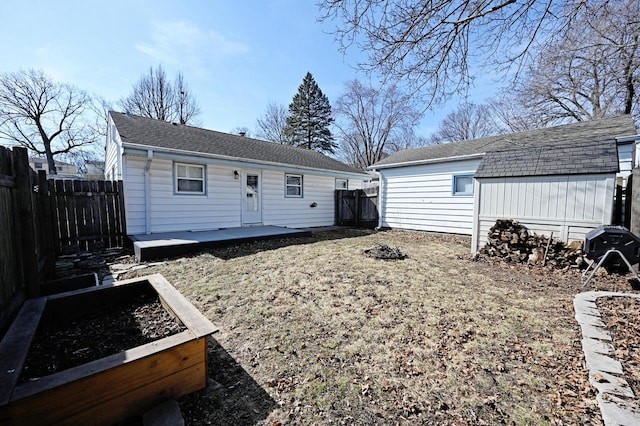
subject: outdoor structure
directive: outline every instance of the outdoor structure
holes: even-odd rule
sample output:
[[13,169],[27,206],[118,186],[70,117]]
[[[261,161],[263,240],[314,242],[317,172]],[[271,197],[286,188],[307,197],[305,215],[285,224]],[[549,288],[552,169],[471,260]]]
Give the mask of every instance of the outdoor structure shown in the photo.
[[86,162],[86,170],[82,177],[87,180],[103,180],[105,172],[105,162],[96,160],[90,160]]
[[[56,172],[57,174],[56,178],[66,178],[70,177],[77,178],[78,176],[78,169],[75,165],[68,163],[60,161],[55,161]],[[33,170],[37,172],[43,169],[47,174],[49,178],[53,175],[49,175],[49,170],[47,160],[43,158],[29,158],[29,165]]]
[[126,211],[126,224],[129,235],[185,231],[201,231],[248,226],[270,225],[286,227],[313,227],[333,225],[335,212],[334,189],[359,189],[369,175],[315,151],[229,134],[110,111],[106,151],[105,178],[115,180],[123,179]]
[[637,133],[631,116],[620,116],[542,129],[400,151],[370,167],[380,173],[379,227],[421,230],[472,235],[472,252],[482,245],[489,227],[499,218],[517,219],[534,232],[548,234],[553,231],[555,237],[566,241],[583,239],[586,232],[600,225],[610,223],[612,215],[616,176],[626,178],[634,167]]

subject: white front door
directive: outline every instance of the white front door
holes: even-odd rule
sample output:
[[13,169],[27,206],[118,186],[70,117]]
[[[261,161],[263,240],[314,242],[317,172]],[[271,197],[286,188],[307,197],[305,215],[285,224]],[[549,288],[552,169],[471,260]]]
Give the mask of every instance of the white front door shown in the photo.
[[258,171],[243,171],[243,178],[244,183],[243,188],[243,202],[242,221],[243,225],[258,225],[262,224],[262,216],[261,181],[261,173]]

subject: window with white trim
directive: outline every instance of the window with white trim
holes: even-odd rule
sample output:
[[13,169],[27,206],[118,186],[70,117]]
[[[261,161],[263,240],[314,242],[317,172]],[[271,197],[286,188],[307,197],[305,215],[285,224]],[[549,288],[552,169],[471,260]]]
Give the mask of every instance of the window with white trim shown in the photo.
[[181,163],[174,163],[175,187],[175,192],[178,194],[205,194],[205,179],[206,173],[205,166],[201,165]]
[[303,176],[294,174],[285,174],[285,197],[299,198],[303,198]]
[[462,174],[460,175],[453,175],[452,190],[452,195],[473,195],[474,179],[472,174]]
[[338,190],[348,190],[348,180],[346,179],[336,179],[335,182],[335,189]]

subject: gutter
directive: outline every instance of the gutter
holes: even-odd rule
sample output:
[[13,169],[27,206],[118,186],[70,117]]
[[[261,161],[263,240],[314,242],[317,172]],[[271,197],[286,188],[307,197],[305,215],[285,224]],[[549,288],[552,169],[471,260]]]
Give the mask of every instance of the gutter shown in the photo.
[[151,203],[150,198],[151,194],[150,187],[150,169],[153,157],[153,150],[149,149],[147,152],[147,160],[145,164],[144,171],[144,189],[145,211],[145,230],[146,234],[151,234],[151,219],[150,215],[151,211]]

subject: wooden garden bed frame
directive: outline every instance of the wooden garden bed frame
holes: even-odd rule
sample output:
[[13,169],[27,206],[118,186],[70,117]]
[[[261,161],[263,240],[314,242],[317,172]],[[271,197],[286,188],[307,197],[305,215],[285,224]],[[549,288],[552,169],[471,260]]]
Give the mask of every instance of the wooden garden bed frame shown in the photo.
[[[207,382],[207,337],[219,330],[197,310],[159,273],[103,286],[99,286],[27,300],[0,344],[0,425],[49,424],[108,424],[142,413],[162,401],[181,397],[205,387]],[[40,320],[44,313],[60,317],[77,317],[105,306],[126,300],[134,295],[155,290],[166,310],[182,322],[186,331],[29,382],[18,384],[18,380]]]

